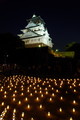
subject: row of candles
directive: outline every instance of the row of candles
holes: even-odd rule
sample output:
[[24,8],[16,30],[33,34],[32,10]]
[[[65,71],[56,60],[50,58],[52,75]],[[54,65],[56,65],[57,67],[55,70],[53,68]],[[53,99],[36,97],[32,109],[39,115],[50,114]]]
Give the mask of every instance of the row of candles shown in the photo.
[[[16,120],[18,108],[11,107],[15,105],[18,106],[19,106],[20,110],[22,106],[22,111],[20,120],[25,120],[26,112],[24,111],[29,110],[27,111],[32,112],[31,109],[36,109],[34,108],[38,106],[38,108],[37,110],[41,110],[43,114],[43,111],[46,111],[46,115],[44,114],[45,115],[41,115],[44,116],[44,120],[50,119],[53,120],[54,116],[53,112],[52,112],[52,108],[51,108],[49,106],[50,103],[53,105],[55,104],[58,99],[64,103],[64,105],[66,104],[65,101],[66,97],[62,94],[61,90],[62,90],[65,84],[66,84],[68,88],[73,95],[77,95],[78,91],[79,92],[76,88],[80,86],[80,79],[52,79],[50,78],[42,79],[34,77],[25,76],[21,75],[13,75],[15,76],[5,77],[2,81],[1,79],[0,88],[0,96],[1,100],[0,101],[0,105],[1,109],[5,108],[4,109],[0,114],[1,114],[0,117],[1,120],[5,119],[6,113],[10,111],[8,111],[10,107],[12,108],[13,112],[12,116],[12,120]],[[71,98],[73,99],[71,103],[73,106],[72,108],[68,108],[73,110],[71,110],[73,114],[73,115],[71,114],[69,118],[65,118],[68,120],[74,120],[74,114],[76,117],[76,106],[80,104],[75,100],[77,98],[75,97]],[[56,112],[58,111],[59,113],[64,113],[65,109],[64,110],[62,105],[62,107],[57,107],[56,105]],[[36,120],[37,119],[34,114],[30,119],[32,120]],[[65,93],[66,96],[69,93],[67,89],[64,91]],[[8,103],[5,101],[9,99],[10,100]],[[37,106],[34,106],[35,102],[36,103],[39,103],[35,105]],[[26,110],[25,110],[24,106],[26,105]],[[49,109],[49,110],[51,109],[49,112],[47,107],[49,107]],[[43,102],[45,98],[45,103],[43,103]],[[59,120],[58,115],[57,113],[57,117],[58,119]],[[62,115],[61,117],[65,115],[63,114]],[[39,120],[42,118],[38,118]],[[61,103],[56,103],[58,104],[60,104]],[[47,103],[47,105],[44,104]],[[61,120],[63,119],[61,118],[60,118]],[[6,106],[7,104],[7,107],[5,107]],[[53,108],[54,110],[54,105]],[[32,96],[32,100],[31,98]],[[27,106],[26,104],[27,102]],[[36,112],[36,110],[34,111]],[[77,120],[77,118],[75,119]],[[10,105],[9,103],[10,102]]]

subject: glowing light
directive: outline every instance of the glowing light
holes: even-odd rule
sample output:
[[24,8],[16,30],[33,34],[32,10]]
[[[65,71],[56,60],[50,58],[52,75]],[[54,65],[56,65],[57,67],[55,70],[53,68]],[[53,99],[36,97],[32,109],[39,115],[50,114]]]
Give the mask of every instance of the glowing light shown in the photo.
[[61,95],[60,100],[63,100],[63,97]]
[[25,93],[21,93],[21,96],[25,95],[23,94]]
[[31,120],[34,120],[34,118],[31,118]]
[[28,103],[27,108],[28,109],[30,109],[30,105]]
[[16,93],[17,93],[17,90],[13,91]]
[[40,47],[41,47],[41,45],[37,46]]
[[16,109],[14,109],[13,112],[16,113]]
[[7,94],[6,90],[4,93],[5,94]]
[[76,111],[74,107],[72,110],[74,113]]
[[52,89],[53,90],[54,90],[53,86]]
[[14,97],[17,95],[13,94],[13,98]]
[[37,90],[35,90],[35,93],[37,93]]
[[41,98],[42,97],[45,95],[41,94]]
[[15,98],[13,98],[13,101],[15,101]]
[[41,93],[42,93],[41,89],[40,92]]
[[57,88],[56,92],[58,93],[59,91]]
[[39,97],[38,98],[37,96],[36,101],[39,101]]
[[42,109],[42,104],[40,104],[39,108]]
[[46,94],[48,94],[48,91],[46,91]]
[[24,117],[24,113],[23,111],[21,116]]
[[60,108],[59,111],[62,112],[62,108]]
[[2,102],[1,105],[4,106],[4,102]]
[[74,92],[76,92],[76,89],[74,89]]
[[52,101],[52,98],[49,98],[49,101]]
[[26,96],[25,101],[28,101],[28,98]]
[[48,115],[49,118],[51,115],[51,113],[49,111],[47,115]]
[[69,87],[72,88],[72,86]]
[[54,93],[52,93],[53,98],[54,97]]
[[76,102],[77,101],[73,100],[73,104],[76,104]]
[[4,99],[5,98],[8,96],[4,95]]
[[21,101],[19,101],[18,103],[20,106],[21,102]]
[[9,105],[7,105],[7,109],[9,109]]
[[73,120],[72,116],[71,118],[70,116],[70,120]]
[[30,97],[31,96],[34,94],[30,93]]
[[72,109],[73,113],[75,113],[75,108]]

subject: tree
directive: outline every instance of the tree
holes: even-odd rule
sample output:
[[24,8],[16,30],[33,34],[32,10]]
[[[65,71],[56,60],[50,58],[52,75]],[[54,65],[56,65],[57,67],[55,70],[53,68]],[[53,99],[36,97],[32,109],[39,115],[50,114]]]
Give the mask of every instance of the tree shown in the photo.
[[76,57],[80,58],[80,43],[72,42],[73,43],[69,43],[69,44],[65,46],[65,51],[74,51],[75,53],[75,57]]
[[[13,34],[9,33],[2,33],[4,34],[0,34],[0,60],[1,62],[4,58],[9,57],[7,56],[15,52],[16,50],[16,49],[24,47],[24,43],[22,42],[18,36],[14,36]],[[2,59],[2,60],[1,61],[1,59]]]

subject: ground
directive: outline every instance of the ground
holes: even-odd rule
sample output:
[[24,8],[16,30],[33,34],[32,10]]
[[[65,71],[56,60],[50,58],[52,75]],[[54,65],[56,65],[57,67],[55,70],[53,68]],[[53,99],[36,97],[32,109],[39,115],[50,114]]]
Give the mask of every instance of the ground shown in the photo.
[[14,76],[10,76],[6,77],[6,76],[0,80],[0,118],[3,118],[0,120],[80,120],[80,80],[79,78],[73,79],[60,79],[44,78],[32,77],[21,75],[12,75]]

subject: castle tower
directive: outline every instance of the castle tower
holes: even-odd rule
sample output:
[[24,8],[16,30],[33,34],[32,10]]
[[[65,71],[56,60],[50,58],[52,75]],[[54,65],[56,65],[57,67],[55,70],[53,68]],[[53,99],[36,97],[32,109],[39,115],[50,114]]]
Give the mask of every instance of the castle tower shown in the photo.
[[45,24],[43,20],[40,16],[33,15],[31,19],[27,20],[28,21],[28,25],[24,28],[26,29],[21,30],[22,32],[23,33],[18,35],[22,40],[23,42],[24,40],[25,46],[26,48],[33,47],[42,47],[47,46],[51,48],[53,47],[52,39],[50,37],[48,33],[48,31],[46,27],[45,29]]

